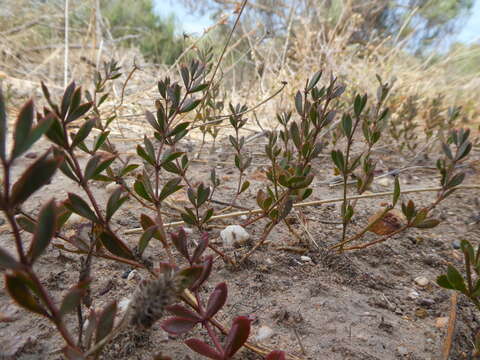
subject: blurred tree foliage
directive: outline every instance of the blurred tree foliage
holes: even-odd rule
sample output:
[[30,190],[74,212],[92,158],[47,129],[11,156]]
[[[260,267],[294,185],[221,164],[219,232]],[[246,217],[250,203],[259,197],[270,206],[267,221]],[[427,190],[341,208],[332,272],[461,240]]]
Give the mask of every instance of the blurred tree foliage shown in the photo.
[[183,50],[183,39],[175,32],[177,25],[174,18],[170,17],[166,19],[161,18],[155,13],[152,0],[109,0],[101,2],[102,14],[108,21],[110,26],[110,30],[114,38],[120,39],[122,43],[129,46],[133,45],[139,47],[145,57],[153,62],[172,64]]
[[[324,27],[334,27],[338,21],[355,14],[360,15],[362,21],[357,31],[352,37],[351,41],[355,43],[364,43],[368,41],[377,40],[381,41],[389,37],[398,41],[408,36],[410,40],[409,45],[416,50],[423,49],[442,39],[456,30],[473,6],[474,0],[250,0],[247,5],[249,10],[247,13],[250,18],[257,18],[252,23],[261,22],[273,37],[286,32],[292,12],[310,20],[310,24],[317,23],[319,31]],[[227,0],[181,0],[193,10],[199,10],[203,12],[213,12],[229,7],[236,6],[237,1]]]

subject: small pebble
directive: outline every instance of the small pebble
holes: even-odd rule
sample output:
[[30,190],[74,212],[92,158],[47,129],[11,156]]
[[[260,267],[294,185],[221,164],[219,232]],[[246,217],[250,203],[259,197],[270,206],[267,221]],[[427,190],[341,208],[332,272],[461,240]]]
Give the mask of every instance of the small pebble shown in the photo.
[[184,230],[186,234],[193,234],[193,229],[187,227],[183,227],[183,231]]
[[128,270],[127,270],[123,273],[121,277],[124,279],[127,279],[129,275],[132,270],[130,269]]
[[416,284],[422,287],[424,287],[428,285],[429,281],[425,276],[420,276],[414,279],[414,280]]
[[129,273],[127,277],[127,281],[134,281],[138,279],[139,279],[140,275],[137,270],[133,269],[135,270],[133,270]]
[[458,240],[454,240],[452,243],[452,247],[455,249],[460,249],[460,241]]
[[255,338],[256,341],[262,341],[267,339],[273,336],[274,332],[271,328],[265,325],[260,327]]
[[310,257],[306,256],[301,256],[300,259],[305,262],[312,262],[312,259]]
[[408,349],[404,346],[398,346],[397,348],[397,352],[402,356],[406,356],[408,353]]

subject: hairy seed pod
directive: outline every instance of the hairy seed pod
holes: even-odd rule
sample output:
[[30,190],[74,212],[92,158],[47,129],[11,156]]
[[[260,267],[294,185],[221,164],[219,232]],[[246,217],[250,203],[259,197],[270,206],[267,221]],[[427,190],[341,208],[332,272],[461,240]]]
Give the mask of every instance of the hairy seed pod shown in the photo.
[[133,297],[131,304],[131,317],[130,321],[131,325],[137,326],[145,328],[149,328],[158,320],[163,316],[165,307],[175,302],[179,290],[176,280],[170,276],[163,275],[156,279],[148,281],[142,281],[139,285]]

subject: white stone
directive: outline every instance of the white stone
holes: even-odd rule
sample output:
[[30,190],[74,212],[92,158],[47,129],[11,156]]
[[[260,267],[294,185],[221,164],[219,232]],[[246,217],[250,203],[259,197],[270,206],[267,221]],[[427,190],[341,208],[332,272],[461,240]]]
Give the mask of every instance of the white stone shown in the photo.
[[301,256],[300,259],[305,262],[312,262],[312,259],[310,257],[306,256]]
[[186,234],[193,234],[193,229],[187,227],[183,227],[183,231],[184,230]]
[[65,225],[66,225],[66,228],[70,228],[74,226],[83,222],[87,222],[88,220],[75,213],[72,213],[68,219]]
[[131,300],[129,298],[125,297],[121,299],[118,304],[119,313],[122,313],[126,311],[129,305]]
[[231,247],[237,244],[242,244],[249,239],[250,235],[242,226],[238,225],[230,225],[220,232],[221,238],[225,247]]
[[425,276],[420,276],[414,279],[414,280],[416,284],[422,287],[424,287],[428,285],[429,281]]
[[256,337],[255,335],[255,340],[258,341],[263,341],[273,336],[274,332],[271,328],[265,325],[259,328]]
[[136,269],[134,269],[129,273],[127,277],[127,281],[135,281],[140,279],[140,275]]

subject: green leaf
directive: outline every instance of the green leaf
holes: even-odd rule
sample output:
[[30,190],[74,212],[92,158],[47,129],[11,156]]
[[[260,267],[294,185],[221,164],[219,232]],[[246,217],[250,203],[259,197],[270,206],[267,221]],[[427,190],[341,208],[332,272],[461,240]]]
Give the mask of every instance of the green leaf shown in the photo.
[[74,121],[85,115],[91,108],[93,104],[92,102],[88,102],[80,105],[73,111],[69,112],[68,117],[67,115],[66,123],[69,123]]
[[157,231],[157,227],[158,226],[154,225],[145,230],[141,237],[139,241],[138,250],[138,251],[141,256],[148,245],[153,236]]
[[20,154],[22,150],[25,151],[27,141],[30,134],[33,122],[34,116],[34,109],[33,100],[30,100],[23,106],[19,113],[15,126],[15,130],[13,138],[14,142],[12,154],[12,158],[16,157]]
[[151,112],[147,110],[145,113],[146,118],[150,125],[157,131],[161,133],[162,133],[162,130],[159,125],[154,116]]
[[112,330],[114,325],[115,316],[117,309],[117,305],[115,301],[113,301],[105,307],[99,315],[98,323],[96,331],[96,337],[95,341],[97,343],[107,336]]
[[86,292],[88,285],[90,281],[86,280],[76,285],[70,289],[64,297],[60,309],[60,314],[62,317],[71,312],[75,310],[80,304],[82,299]]
[[65,155],[64,160],[60,165],[60,171],[65,175],[72,180],[77,183],[80,183],[80,181],[73,171],[73,165],[71,164],[71,160],[66,156]]
[[366,93],[363,97],[358,94],[357,94],[354,101],[354,110],[355,114],[357,117],[360,116],[360,115],[366,105],[367,97]]
[[[140,218],[140,222],[143,229],[143,230],[147,230],[149,227],[156,226],[156,224],[149,216],[145,214],[141,214]],[[156,231],[153,235],[153,237],[164,242],[165,240],[159,231]]]
[[163,187],[160,193],[159,197],[159,201],[163,201],[164,200],[169,196],[182,188],[184,186],[179,185],[181,181],[181,178],[174,178],[176,179],[169,180]]
[[154,166],[155,166],[155,159],[149,155],[141,145],[137,145],[136,151],[138,155],[151,165]]
[[109,198],[107,203],[106,214],[106,220],[108,221],[112,218],[114,214],[128,198],[128,196],[121,197],[122,192],[123,194],[123,189],[119,187],[112,194]]
[[48,183],[49,183],[52,177],[63,160],[63,157],[51,157],[51,149],[42,155],[42,156],[26,169],[19,179],[15,183],[12,188],[12,194],[10,199],[12,205],[18,205],[22,203],[30,197],[35,192]]
[[298,114],[302,116],[303,114],[303,100],[302,95],[300,91],[297,91],[296,95],[295,96],[295,106],[298,113]]
[[134,189],[137,194],[141,197],[150,202],[154,202],[153,201],[151,197],[148,193],[143,182],[141,178],[137,178],[134,184]]
[[84,174],[85,180],[89,180],[97,176],[108,167],[109,167],[115,159],[115,155],[109,155],[107,158],[102,155],[98,154],[90,158],[86,165]]
[[5,160],[6,158],[6,152],[5,154],[6,144],[7,132],[8,124],[6,111],[5,102],[3,95],[2,89],[0,87],[0,159]]
[[453,290],[457,290],[456,289],[449,281],[446,275],[441,275],[437,277],[437,283],[440,287]]
[[64,120],[70,106],[73,93],[75,89],[75,83],[73,80],[67,87],[62,98],[61,109],[61,116]]
[[319,71],[315,73],[309,82],[306,91],[308,92],[314,87],[316,86],[322,75],[322,71]]
[[177,135],[183,132],[187,129],[190,124],[189,122],[184,122],[179,124],[173,129],[173,130],[169,132],[167,136],[172,136]]
[[36,228],[36,223],[24,216],[17,216],[16,219],[17,222],[21,228],[23,230],[29,233],[34,233]]
[[341,124],[344,135],[348,138],[350,138],[353,124],[351,116],[349,114],[345,114],[342,118]]
[[401,192],[399,180],[399,177],[397,176],[395,177],[394,190],[393,197],[392,206],[395,207],[399,199]]
[[39,314],[43,316],[49,317],[48,313],[38,301],[36,300],[29,287],[27,281],[21,273],[16,272],[12,274],[6,274],[5,279],[6,287],[10,295],[19,305],[28,310],[35,313]]
[[128,259],[135,259],[130,249],[113,233],[104,231],[100,235],[100,239],[102,243],[108,251],[117,256]]
[[93,128],[95,124],[95,119],[90,119],[83,123],[83,124],[78,131],[74,138],[71,146],[74,147],[85,140],[88,136]]
[[436,219],[428,219],[414,226],[417,228],[422,229],[428,229],[433,228],[439,225],[440,221]]
[[465,177],[465,173],[461,173],[457,174],[450,180],[446,186],[446,188],[451,188],[460,185],[463,181]]
[[99,221],[97,217],[90,207],[87,202],[77,195],[72,193],[68,193],[68,199],[65,203],[65,207],[66,207],[73,212],[81,216],[94,222],[98,223]]
[[119,175],[121,177],[123,177],[129,173],[133,171],[140,166],[137,164],[130,164],[126,166],[121,170],[121,171]]
[[57,119],[53,113],[49,113],[46,117],[54,119],[51,121],[53,121],[51,125],[46,133],[47,138],[56,144],[63,148],[67,148],[67,140],[64,135],[63,128],[63,127],[58,118]]
[[454,266],[450,265],[448,265],[447,272],[447,277],[450,284],[457,290],[465,294],[467,293],[467,290],[462,276],[459,272]]
[[475,260],[475,252],[472,246],[469,241],[465,240],[462,240],[460,243],[460,247],[466,258],[468,256],[470,263],[473,263]]
[[95,139],[93,148],[93,152],[96,152],[105,142],[110,132],[111,131],[104,131]]
[[21,269],[22,265],[11,255],[5,250],[4,249],[0,247],[0,268],[14,270]]
[[241,194],[242,193],[248,189],[250,185],[250,183],[247,179],[242,185],[239,193]]
[[179,113],[184,113],[189,112],[193,110],[201,103],[201,99],[188,99],[179,111]]
[[49,129],[53,122],[53,118],[49,117],[46,117],[41,120],[38,123],[30,132],[27,137],[22,144],[15,144],[12,153],[12,158],[15,158],[21,155],[26,151]]
[[55,202],[52,200],[45,205],[40,211],[37,223],[36,228],[30,248],[28,253],[31,263],[32,263],[43,253],[50,243],[51,240],[54,235],[56,230],[56,226],[57,212]]

